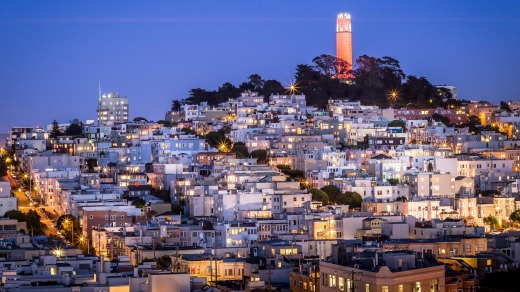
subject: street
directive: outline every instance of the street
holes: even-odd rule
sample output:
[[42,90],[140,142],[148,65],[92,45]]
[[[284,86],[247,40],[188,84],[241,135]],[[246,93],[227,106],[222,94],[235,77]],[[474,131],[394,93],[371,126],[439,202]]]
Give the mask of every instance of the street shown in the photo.
[[42,210],[46,207],[39,204],[40,200],[34,192],[31,193],[22,186],[21,182],[17,181],[15,177],[21,177],[19,174],[9,171],[7,177],[11,183],[12,192],[18,199],[18,210],[22,212],[26,212],[31,209],[37,212],[41,218],[41,222],[47,226],[47,236],[57,235],[58,229],[54,228],[55,222],[57,219],[55,215],[49,212],[45,212]]

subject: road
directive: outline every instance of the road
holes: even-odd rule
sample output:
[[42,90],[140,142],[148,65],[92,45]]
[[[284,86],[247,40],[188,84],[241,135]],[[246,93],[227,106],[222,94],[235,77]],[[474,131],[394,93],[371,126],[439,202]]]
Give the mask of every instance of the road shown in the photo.
[[[41,206],[37,203],[40,202],[39,198],[33,197],[34,193],[29,193],[29,191],[25,190],[21,184],[14,178],[11,172],[8,172],[7,178],[10,180],[13,192],[13,193],[18,199],[18,211],[26,212],[31,209],[35,211],[39,214],[41,218],[41,222],[47,225],[48,235],[56,235],[58,231],[54,226],[57,219],[52,213],[47,214],[43,212],[42,207],[45,208],[45,206]],[[15,174],[16,177],[21,177],[17,174]]]

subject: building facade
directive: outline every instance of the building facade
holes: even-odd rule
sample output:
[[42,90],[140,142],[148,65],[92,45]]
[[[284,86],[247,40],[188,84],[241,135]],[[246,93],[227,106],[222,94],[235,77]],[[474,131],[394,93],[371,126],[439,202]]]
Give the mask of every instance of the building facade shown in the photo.
[[117,124],[124,123],[129,121],[129,114],[128,97],[124,96],[120,96],[117,92],[110,92],[99,97],[98,102],[98,106],[97,110],[98,116],[98,126],[113,126]]

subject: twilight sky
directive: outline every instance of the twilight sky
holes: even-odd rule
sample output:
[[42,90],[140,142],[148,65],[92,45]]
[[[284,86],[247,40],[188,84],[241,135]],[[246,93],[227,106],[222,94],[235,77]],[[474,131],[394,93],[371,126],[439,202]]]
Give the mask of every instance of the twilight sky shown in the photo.
[[402,0],[358,0],[354,1],[274,0],[249,1],[245,0],[127,1],[35,1],[0,1],[0,133],[6,133],[10,126],[45,126],[55,119],[64,123],[76,117],[82,120],[95,119],[99,79],[103,92],[116,91],[130,98],[130,117],[143,116],[153,120],[162,119],[173,98],[187,98],[189,89],[197,87],[213,89],[227,81],[238,84],[254,72],[266,79],[277,79],[286,83],[292,82],[295,65],[311,62],[312,58],[323,53],[335,55],[335,19],[337,12],[351,12],[355,58],[363,54],[379,57],[387,55],[398,59],[406,74],[425,76],[434,84],[448,84],[458,86],[461,99],[519,100],[520,52],[520,1],[440,0],[432,1]]

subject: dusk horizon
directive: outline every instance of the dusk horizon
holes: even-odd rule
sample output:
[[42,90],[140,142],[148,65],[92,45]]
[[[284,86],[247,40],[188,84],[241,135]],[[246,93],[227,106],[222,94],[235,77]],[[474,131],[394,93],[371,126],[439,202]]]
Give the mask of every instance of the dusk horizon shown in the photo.
[[[226,81],[237,85],[256,73],[267,79],[276,79],[286,85],[293,81],[296,64],[311,64],[312,59],[321,54],[335,55],[335,18],[338,12],[349,12],[352,16],[354,59],[362,55],[378,57],[389,56],[398,60],[406,74],[426,77],[432,84],[457,86],[460,99],[485,100],[496,103],[502,100],[519,100],[518,91],[510,79],[518,73],[520,41],[510,36],[520,35],[520,19],[513,12],[520,4],[509,2],[498,5],[473,1],[424,3],[401,1],[388,3],[384,1],[343,3],[338,0],[326,5],[317,5],[311,1],[301,1],[296,4],[274,2],[253,3],[201,1],[189,4],[164,3],[146,6],[133,3],[124,6],[99,2],[69,4],[16,1],[0,3],[0,37],[7,41],[0,48],[0,62],[5,65],[0,70],[0,95],[5,109],[0,118],[0,132],[5,133],[13,126],[47,126],[56,118],[60,123],[67,123],[74,118],[95,120],[99,81],[104,94],[113,91],[130,98],[130,117],[142,116],[158,121],[169,108],[172,100],[187,98],[191,88],[216,89]],[[18,100],[28,101],[21,105]],[[32,9],[26,9],[29,2]]]

